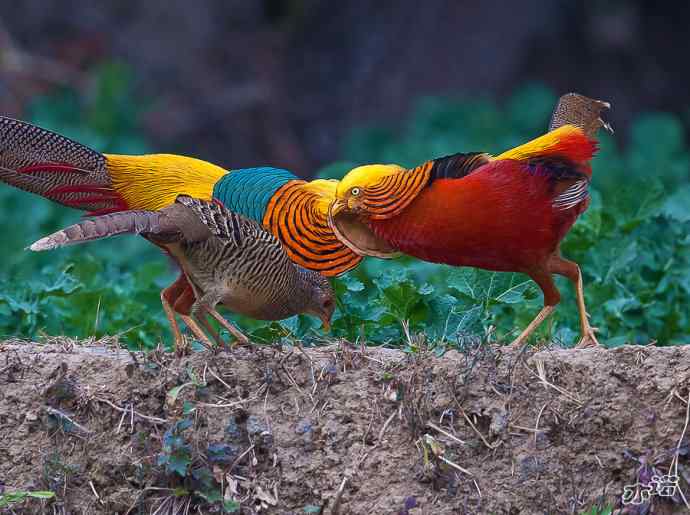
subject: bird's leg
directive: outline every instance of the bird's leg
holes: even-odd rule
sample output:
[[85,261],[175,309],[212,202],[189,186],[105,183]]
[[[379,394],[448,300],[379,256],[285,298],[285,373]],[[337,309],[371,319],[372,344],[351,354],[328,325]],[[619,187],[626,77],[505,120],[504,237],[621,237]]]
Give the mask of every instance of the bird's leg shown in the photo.
[[211,336],[215,341],[217,346],[221,346],[221,345],[227,349],[228,347],[227,343],[220,336],[216,330],[211,324],[208,320],[208,318],[205,314],[200,316],[197,320]]
[[207,309],[208,313],[214,318],[235,337],[240,345],[248,345],[250,341],[248,337],[241,332],[241,331],[228,321],[213,308]]
[[514,348],[521,347],[526,342],[529,337],[555,309],[555,306],[554,306],[545,305],[539,312],[537,315],[516,339],[509,345]]
[[212,351],[214,346],[197,322],[193,317],[185,315],[181,315],[181,317],[185,323],[200,342],[208,350]]
[[577,300],[581,329],[581,338],[575,348],[599,347],[601,346],[595,335],[596,328],[591,327],[589,322],[585,304],[583,283],[581,271],[578,265],[574,262],[565,259],[559,256],[553,256],[549,263],[549,268],[552,272],[567,277],[573,284],[576,290]]
[[[207,292],[191,306],[191,314],[196,320],[200,320],[209,314],[214,318],[233,335],[237,338],[239,344],[247,344],[249,339],[221,315],[217,311],[215,307],[221,299],[216,292]],[[209,325],[206,319],[203,323]],[[227,345],[223,341],[223,345],[227,348]],[[222,341],[218,335],[217,340]]]
[[509,345],[514,348],[520,347],[526,342],[529,337],[555,309],[560,300],[560,294],[556,288],[551,275],[548,271],[538,270],[529,274],[532,279],[536,282],[542,290],[544,295],[544,306],[537,315],[516,339]]
[[211,324],[208,319],[208,312],[205,307],[202,306],[202,309],[199,313],[196,319],[213,338],[216,343],[216,348],[220,348],[222,346],[226,351],[230,351],[231,349],[227,342],[221,338],[217,331]]
[[185,275],[181,273],[177,280],[169,286],[161,291],[160,296],[163,308],[170,325],[173,334],[175,351],[178,352],[185,348],[185,341],[175,317],[175,312],[171,306],[183,292],[187,285]]
[[195,297],[194,292],[190,285],[185,281],[184,288],[173,304],[173,309],[180,317],[194,335],[206,348],[211,349],[213,348],[213,344],[194,319],[192,315],[192,308],[195,302]]

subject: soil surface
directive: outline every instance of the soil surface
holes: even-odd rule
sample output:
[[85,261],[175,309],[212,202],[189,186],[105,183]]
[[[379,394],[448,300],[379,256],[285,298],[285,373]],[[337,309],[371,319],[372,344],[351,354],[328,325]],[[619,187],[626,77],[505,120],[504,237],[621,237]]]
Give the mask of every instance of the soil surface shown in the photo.
[[[459,352],[408,354],[390,349],[354,347],[344,342],[321,348],[281,347],[238,348],[229,353],[202,352],[180,358],[168,353],[133,354],[98,342],[87,346],[66,340],[44,345],[15,342],[0,343],[0,485],[0,492],[49,490],[56,493],[54,500],[31,500],[11,506],[14,513],[117,514],[222,513],[221,505],[242,514],[305,514],[598,513],[592,507],[613,507],[617,513],[688,513],[690,471],[687,418],[690,389],[690,347],[622,347],[611,350],[511,349],[481,346]],[[657,490],[652,475],[678,474],[678,489]],[[640,483],[637,500],[649,494],[643,505],[621,504],[633,484]]]

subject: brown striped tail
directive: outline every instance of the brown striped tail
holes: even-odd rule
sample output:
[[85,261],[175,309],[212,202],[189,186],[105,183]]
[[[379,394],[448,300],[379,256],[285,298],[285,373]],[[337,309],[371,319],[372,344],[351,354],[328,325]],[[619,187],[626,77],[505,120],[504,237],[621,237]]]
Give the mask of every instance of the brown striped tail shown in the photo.
[[162,214],[158,212],[144,211],[126,211],[99,216],[95,218],[85,220],[49,235],[33,243],[29,248],[33,251],[41,251],[50,250],[73,244],[77,244],[126,233],[145,234],[160,234],[166,231],[165,222],[161,220]]
[[568,124],[581,128],[588,137],[593,138],[599,128],[603,128],[607,131],[613,134],[613,129],[610,124],[605,121],[601,118],[601,112],[610,108],[611,104],[605,101],[593,99],[577,93],[568,93],[561,96],[552,114],[549,129],[551,131]]

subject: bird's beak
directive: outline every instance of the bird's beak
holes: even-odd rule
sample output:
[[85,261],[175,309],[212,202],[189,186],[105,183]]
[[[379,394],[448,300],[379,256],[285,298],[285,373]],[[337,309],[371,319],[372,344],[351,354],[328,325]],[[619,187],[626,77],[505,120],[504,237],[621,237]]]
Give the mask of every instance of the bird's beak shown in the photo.
[[329,206],[329,218],[332,219],[340,212],[347,207],[347,203],[340,199],[336,198]]

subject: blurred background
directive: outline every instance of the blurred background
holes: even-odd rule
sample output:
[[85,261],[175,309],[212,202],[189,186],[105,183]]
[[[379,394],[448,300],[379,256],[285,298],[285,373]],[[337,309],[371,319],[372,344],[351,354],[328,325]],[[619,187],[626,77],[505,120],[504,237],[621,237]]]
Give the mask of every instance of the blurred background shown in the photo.
[[136,121],[154,149],[190,154],[230,167],[254,166],[258,163],[279,164],[307,176],[339,155],[350,128],[381,120],[392,126],[405,119],[421,96],[444,95],[505,99],[525,82],[540,82],[558,92],[574,90],[596,97],[606,97],[616,106],[611,115],[615,127],[624,131],[636,114],[655,109],[677,113],[686,124],[690,102],[690,72],[686,68],[690,6],[636,1],[592,1],[584,5],[572,2],[527,0],[508,10],[502,1],[466,2],[435,0],[423,3],[407,0],[394,2],[299,0],[208,0],[201,6],[182,0],[139,2],[56,0],[28,0],[20,3],[4,2],[0,6],[0,110],[21,117],[34,96],[62,86],[74,88],[81,97],[93,95],[93,68],[113,61],[127,68],[135,97],[145,108]]
[[[572,90],[613,103],[608,118],[616,130],[615,138],[605,138],[595,169],[596,201],[565,244],[584,267],[592,315],[612,345],[656,339],[679,344],[690,331],[687,311],[690,289],[688,214],[688,125],[690,121],[690,74],[687,63],[690,6],[631,1],[549,2],[526,0],[518,8],[493,0],[476,3],[438,0],[393,2],[293,0],[210,0],[200,4],[179,0],[142,2],[29,0],[0,3],[0,113],[48,127],[102,151],[129,153],[170,152],[191,155],[232,169],[267,164],[288,168],[302,177],[339,177],[353,165],[377,160],[409,165],[457,151],[499,151],[543,133],[558,95]],[[77,219],[78,214],[0,185],[0,225],[8,248],[0,277],[0,335],[70,334],[77,337],[123,332],[131,345],[153,345],[166,337],[157,291],[172,275],[162,257],[137,239],[32,257],[22,249],[40,235]],[[541,300],[527,285],[514,297],[490,291],[478,299],[460,289],[437,290],[451,270],[409,265],[410,275],[380,281],[381,265],[375,262],[339,282],[344,301],[352,303],[334,332],[350,337],[392,326],[378,341],[399,337],[398,319],[408,317],[423,331],[437,310],[445,317],[444,337],[448,331],[448,311],[454,311],[450,334],[507,334],[532,317]],[[574,304],[567,301],[546,334],[572,344],[577,325]],[[370,321],[353,306],[378,303],[386,313]],[[419,295],[414,304],[396,312],[396,295]],[[311,328],[300,320],[279,329],[302,335]],[[409,279],[410,292],[388,290]],[[494,277],[477,272],[477,285]],[[508,290],[522,281],[510,278]],[[427,282],[435,293],[417,286]]]

